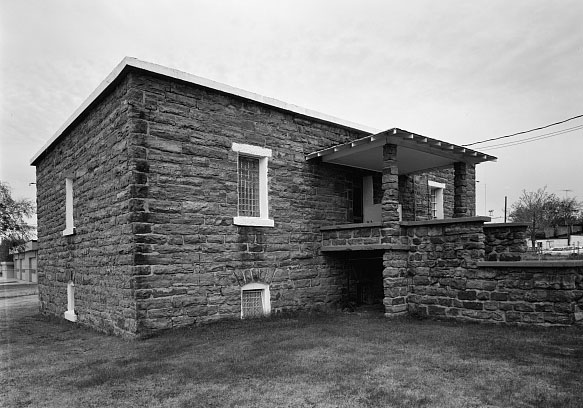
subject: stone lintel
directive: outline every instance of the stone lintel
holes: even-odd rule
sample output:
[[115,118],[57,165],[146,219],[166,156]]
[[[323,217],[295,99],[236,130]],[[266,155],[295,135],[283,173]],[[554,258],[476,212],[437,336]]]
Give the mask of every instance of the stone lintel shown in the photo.
[[324,226],[320,228],[320,231],[331,231],[338,230],[353,229],[362,228],[381,227],[383,223],[379,222],[372,222],[368,223],[359,223],[341,224],[328,226]]
[[443,224],[459,224],[464,223],[485,222],[483,223],[489,222],[492,218],[485,216],[477,216],[473,217],[465,217],[442,219],[425,220],[417,221],[401,221],[401,226],[407,227],[412,226],[427,226]]
[[352,251],[359,251],[382,250],[407,251],[409,251],[410,247],[409,245],[399,244],[371,244],[369,245],[352,245],[330,246],[324,246],[321,248],[321,252],[329,252]]

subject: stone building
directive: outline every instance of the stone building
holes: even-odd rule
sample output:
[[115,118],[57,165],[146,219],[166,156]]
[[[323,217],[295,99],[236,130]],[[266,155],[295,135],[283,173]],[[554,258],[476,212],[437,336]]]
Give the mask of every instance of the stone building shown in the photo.
[[[38,238],[38,282],[42,311],[103,331],[129,337],[143,336],[159,330],[222,319],[341,307],[350,304],[380,304],[387,316],[429,309],[411,284],[430,269],[427,262],[457,271],[472,268],[485,256],[483,223],[490,219],[475,216],[475,164],[496,158],[473,150],[395,128],[380,132],[164,67],[127,57],[32,159],[37,173]],[[433,244],[439,248],[428,256],[427,248]]]

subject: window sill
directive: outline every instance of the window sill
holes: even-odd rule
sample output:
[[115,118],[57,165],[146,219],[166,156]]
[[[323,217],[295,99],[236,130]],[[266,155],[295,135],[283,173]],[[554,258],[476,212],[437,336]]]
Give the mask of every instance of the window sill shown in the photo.
[[77,316],[74,311],[75,310],[69,310],[71,311],[66,311],[64,314],[64,318],[69,321],[74,322],[78,321],[77,320]]
[[68,228],[63,231],[62,234],[63,236],[74,235],[76,231],[75,227],[71,227],[73,228]]
[[235,225],[242,226],[269,227],[274,227],[274,220],[272,219],[253,217],[244,217],[238,216],[233,218],[233,222]]

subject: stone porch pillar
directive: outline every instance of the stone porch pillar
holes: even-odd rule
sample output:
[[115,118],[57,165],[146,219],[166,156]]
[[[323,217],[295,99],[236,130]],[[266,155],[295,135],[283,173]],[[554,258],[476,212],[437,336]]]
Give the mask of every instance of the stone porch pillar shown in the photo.
[[398,210],[399,202],[399,171],[397,161],[397,146],[392,144],[384,144],[383,149],[383,166],[382,187],[383,191],[382,204],[382,243],[390,244],[390,248],[386,249],[383,256],[383,277],[385,316],[390,317],[396,316],[407,312],[407,297],[409,290],[407,274],[408,246],[402,244],[401,229]]
[[381,213],[382,219],[382,243],[400,243],[400,226],[398,210],[399,202],[399,182],[398,178],[399,174],[397,160],[397,146],[392,144],[385,144],[383,147],[383,163],[382,186],[383,193],[382,200],[382,209]]
[[474,216],[476,212],[475,207],[475,165],[462,162],[456,162],[454,165],[454,206],[453,217],[456,218]]

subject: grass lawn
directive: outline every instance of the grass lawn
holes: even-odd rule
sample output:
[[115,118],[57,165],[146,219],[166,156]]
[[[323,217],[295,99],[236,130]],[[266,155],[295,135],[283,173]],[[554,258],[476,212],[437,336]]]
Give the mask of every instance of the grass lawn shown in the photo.
[[142,341],[128,341],[99,334],[67,322],[38,316],[32,308],[30,313],[0,314],[3,319],[0,337],[0,405],[11,407],[227,407],[231,406],[268,407],[580,407],[583,402],[583,330],[579,328],[530,329],[405,319],[389,320],[379,315],[362,313],[309,316],[295,318],[226,322],[168,333]]

